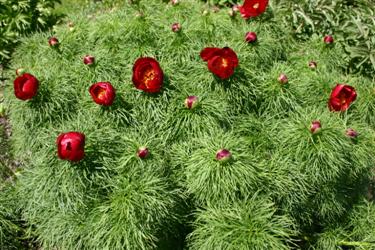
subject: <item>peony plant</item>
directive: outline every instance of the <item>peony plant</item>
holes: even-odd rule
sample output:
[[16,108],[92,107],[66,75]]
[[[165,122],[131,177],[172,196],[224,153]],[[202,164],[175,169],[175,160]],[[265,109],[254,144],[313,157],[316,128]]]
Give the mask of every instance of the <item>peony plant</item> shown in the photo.
[[[95,19],[72,17],[74,32],[66,25],[57,26],[54,36],[59,38],[58,47],[48,46],[49,34],[38,34],[26,39],[16,52],[12,67],[7,73],[15,85],[8,84],[6,95],[13,130],[12,147],[14,154],[23,163],[10,196],[18,201],[18,211],[31,237],[44,249],[326,249],[346,248],[355,246],[372,247],[375,208],[372,202],[371,182],[375,157],[374,83],[360,76],[343,74],[339,55],[342,51],[341,45],[327,46],[323,38],[319,37],[297,44],[288,30],[269,13],[273,11],[266,1],[245,0],[238,8],[242,15],[229,16],[226,9],[205,12],[205,5],[195,0],[165,2],[141,0],[111,13],[98,13]],[[171,32],[171,23],[180,23],[183,28],[176,32]],[[29,72],[17,77],[13,69],[25,68]],[[28,98],[17,98],[16,89]]]

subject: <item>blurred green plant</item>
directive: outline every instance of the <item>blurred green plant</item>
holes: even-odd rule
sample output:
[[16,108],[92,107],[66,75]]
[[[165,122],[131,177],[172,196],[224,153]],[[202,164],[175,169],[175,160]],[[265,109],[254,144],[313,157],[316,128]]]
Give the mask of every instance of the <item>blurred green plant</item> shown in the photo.
[[19,40],[20,36],[36,30],[45,28],[51,26],[56,22],[57,18],[52,11],[56,3],[60,3],[60,0],[0,0],[0,63],[6,62],[10,57],[12,51]]
[[306,40],[314,34],[323,36],[327,34],[332,34],[337,42],[343,46],[344,50],[343,59],[346,70],[350,73],[360,73],[372,77],[374,76],[375,62],[375,2],[371,0],[306,0],[302,1],[298,0],[277,0],[271,3],[276,15],[283,19],[284,23],[293,29],[295,38]]

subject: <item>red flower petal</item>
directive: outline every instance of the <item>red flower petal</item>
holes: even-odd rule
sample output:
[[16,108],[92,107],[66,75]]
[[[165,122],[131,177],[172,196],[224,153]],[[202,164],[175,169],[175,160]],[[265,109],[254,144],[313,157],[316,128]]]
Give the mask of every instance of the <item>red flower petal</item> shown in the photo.
[[212,58],[215,54],[215,53],[220,51],[221,50],[220,48],[208,47],[206,48],[205,48],[201,51],[200,56],[204,61],[207,61]]
[[260,15],[260,14],[264,13],[268,5],[268,0],[245,0],[244,4],[239,8],[241,14],[243,18],[247,19],[251,17],[255,17]]
[[221,51],[220,55],[225,58],[227,58],[232,62],[233,66],[233,67],[237,67],[239,62],[238,59],[238,58],[236,54],[232,49],[228,47],[224,47]]
[[234,72],[234,68],[235,68],[233,64],[230,60],[229,58],[225,58],[220,56],[215,56],[208,61],[208,69],[220,78],[222,79],[226,79],[230,77]]
[[202,59],[208,61],[208,69],[217,76],[222,79],[226,79],[230,77],[234,73],[234,69],[237,67],[239,62],[236,53],[232,49],[228,47],[221,48],[223,49],[217,48],[206,48],[202,50],[201,55]]

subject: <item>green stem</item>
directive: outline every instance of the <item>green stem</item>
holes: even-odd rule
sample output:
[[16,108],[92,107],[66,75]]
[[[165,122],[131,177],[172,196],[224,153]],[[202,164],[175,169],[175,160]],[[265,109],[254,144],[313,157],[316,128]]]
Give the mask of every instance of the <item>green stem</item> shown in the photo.
[[338,245],[343,246],[373,246],[375,242],[357,242],[353,241],[355,242],[344,241],[340,241],[339,243],[338,241]]

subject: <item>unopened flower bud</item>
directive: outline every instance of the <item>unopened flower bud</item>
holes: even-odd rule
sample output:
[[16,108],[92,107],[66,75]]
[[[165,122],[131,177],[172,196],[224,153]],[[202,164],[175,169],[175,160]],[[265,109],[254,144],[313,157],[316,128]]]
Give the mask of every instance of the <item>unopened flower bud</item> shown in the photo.
[[253,43],[257,41],[257,34],[254,32],[247,32],[245,36],[245,38],[246,42],[251,43]]
[[284,74],[280,74],[279,78],[278,76],[278,81],[282,84],[284,84],[288,83],[288,79],[286,75]]
[[148,158],[149,152],[149,151],[147,147],[140,147],[137,152],[138,157],[142,159],[146,158],[147,156]]
[[314,120],[316,121],[313,121],[311,125],[310,130],[312,134],[317,134],[321,129],[321,124],[319,120]]
[[186,98],[185,101],[185,106],[189,109],[194,109],[198,104],[198,97],[196,96],[190,96]]
[[230,151],[226,149],[221,149],[217,151],[216,156],[216,160],[220,161],[221,162],[227,162],[231,159],[232,155]]
[[181,29],[181,25],[178,23],[173,23],[171,28],[173,32],[179,32]]

